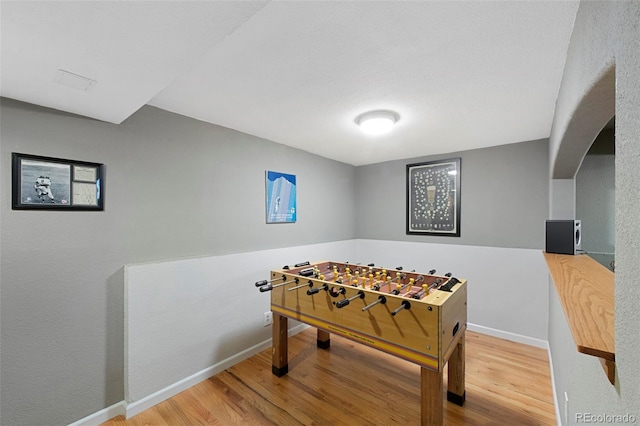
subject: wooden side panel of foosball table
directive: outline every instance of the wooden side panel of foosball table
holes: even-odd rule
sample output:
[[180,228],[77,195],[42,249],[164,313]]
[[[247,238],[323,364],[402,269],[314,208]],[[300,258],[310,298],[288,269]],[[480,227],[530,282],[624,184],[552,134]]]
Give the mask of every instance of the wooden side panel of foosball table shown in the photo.
[[[440,335],[439,330],[440,306],[386,294],[387,303],[379,304],[364,312],[362,308],[378,299],[380,293],[365,290],[365,298],[352,300],[349,305],[339,309],[333,304],[339,300],[356,295],[360,289],[354,287],[335,284],[329,287],[345,288],[346,293],[336,298],[330,296],[328,292],[323,291],[311,296],[307,294],[308,286],[290,292],[288,289],[312,280],[314,287],[321,287],[324,282],[305,277],[298,277],[300,282],[274,288],[271,294],[271,309],[275,312],[313,326],[367,345],[434,370],[440,370],[444,367],[439,346]],[[412,303],[409,310],[403,309],[392,317],[391,312],[400,306],[406,299]],[[287,275],[285,271],[274,271],[271,279],[276,279],[285,274],[288,281],[293,280],[296,275]]]
[[[446,360],[454,349],[460,336],[465,332],[467,324],[467,280],[463,280],[452,289],[452,293],[442,292],[437,292],[439,297],[443,295],[448,298],[441,304],[441,310],[440,327],[442,335],[440,347],[441,349],[441,359]],[[433,300],[434,304],[440,302]]]

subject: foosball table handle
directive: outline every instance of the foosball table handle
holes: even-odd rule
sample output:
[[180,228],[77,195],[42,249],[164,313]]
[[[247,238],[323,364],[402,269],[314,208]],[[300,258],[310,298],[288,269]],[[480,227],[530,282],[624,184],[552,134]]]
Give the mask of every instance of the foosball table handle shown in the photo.
[[273,282],[280,281],[286,281],[286,277],[284,274],[279,278],[278,278],[270,280],[263,280],[255,282],[255,286],[257,287],[261,287]]
[[308,290],[307,291],[307,295],[312,295],[316,294],[320,292],[320,290],[324,290],[326,291],[328,290],[328,286],[325,282],[322,287],[313,287]]
[[335,303],[336,308],[340,309],[350,304],[351,301],[357,299],[357,298],[364,299],[365,295],[363,291],[361,289],[357,294],[349,298],[346,298],[339,301]]

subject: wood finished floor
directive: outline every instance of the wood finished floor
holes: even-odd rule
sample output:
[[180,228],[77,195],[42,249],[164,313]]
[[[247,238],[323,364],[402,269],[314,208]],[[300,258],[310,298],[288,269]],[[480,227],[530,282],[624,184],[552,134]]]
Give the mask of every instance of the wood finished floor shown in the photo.
[[[289,373],[280,379],[271,373],[271,349],[266,350],[127,420],[120,416],[102,424],[109,426],[179,425],[418,425],[420,421],[420,370],[418,366],[337,336],[331,335],[331,349],[325,350],[316,348],[316,329],[310,328],[289,339]],[[445,425],[556,425],[547,351],[481,334],[467,331],[466,338],[466,401],[463,407],[445,401]]]

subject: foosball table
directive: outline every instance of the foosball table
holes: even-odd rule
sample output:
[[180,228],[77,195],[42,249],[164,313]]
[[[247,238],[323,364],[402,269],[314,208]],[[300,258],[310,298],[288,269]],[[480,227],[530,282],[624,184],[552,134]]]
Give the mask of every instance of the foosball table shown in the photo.
[[436,275],[434,269],[428,273],[407,272],[400,267],[389,269],[377,267],[372,264],[365,265],[342,262],[321,261],[313,263],[307,262],[272,270],[269,279],[254,283],[262,292],[271,291],[272,330],[273,336],[272,371],[278,378],[288,373],[288,317],[317,328],[317,346],[326,349],[330,347],[330,333],[338,335],[417,364],[421,367],[421,425],[443,425],[443,368],[448,365],[447,399],[459,405],[465,401],[465,333],[467,322],[467,280],[455,278],[450,274]]

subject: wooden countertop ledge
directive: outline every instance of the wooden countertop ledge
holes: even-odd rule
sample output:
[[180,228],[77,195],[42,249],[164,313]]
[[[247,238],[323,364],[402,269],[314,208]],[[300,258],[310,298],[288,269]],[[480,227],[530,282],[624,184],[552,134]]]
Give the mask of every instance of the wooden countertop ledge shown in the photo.
[[577,347],[578,352],[599,357],[611,383],[614,383],[615,371],[614,292],[614,273],[586,255],[565,255],[548,253],[544,252],[544,256],[551,274],[572,334]]

